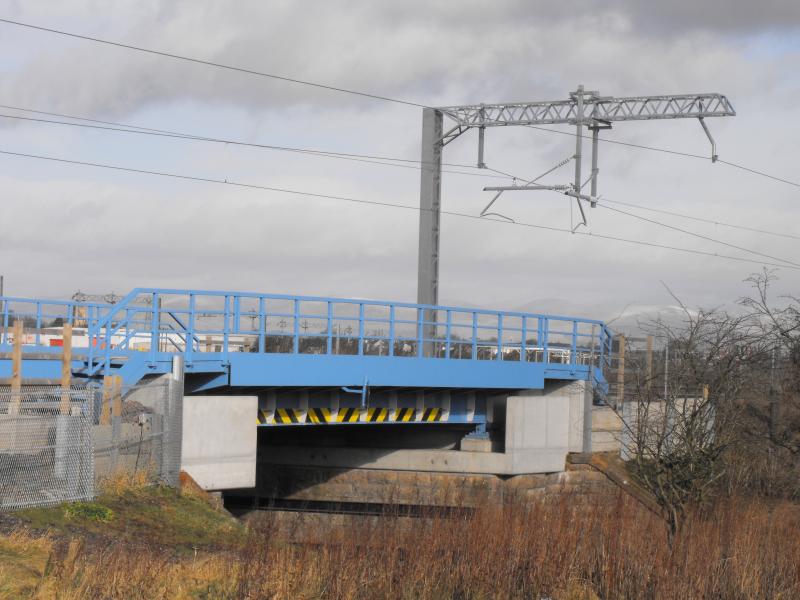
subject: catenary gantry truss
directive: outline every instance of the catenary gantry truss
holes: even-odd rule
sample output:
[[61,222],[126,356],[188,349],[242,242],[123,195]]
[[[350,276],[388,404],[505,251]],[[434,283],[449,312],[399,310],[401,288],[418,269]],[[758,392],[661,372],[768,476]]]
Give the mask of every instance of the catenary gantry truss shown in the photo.
[[[441,195],[441,171],[443,148],[470,129],[478,129],[478,167],[485,168],[484,155],[485,129],[493,127],[559,125],[574,125],[576,137],[575,152],[568,160],[574,160],[574,179],[569,185],[547,186],[514,183],[510,186],[486,188],[497,193],[486,209],[505,191],[518,190],[528,191],[541,190],[558,191],[574,198],[580,211],[579,226],[588,224],[582,201],[595,205],[597,196],[599,131],[619,122],[692,118],[699,121],[712,144],[711,161],[717,161],[716,145],[705,122],[705,118],[732,116],[736,114],[729,100],[722,94],[712,93],[623,97],[602,96],[599,92],[586,90],[581,86],[563,100],[464,105],[423,109],[421,157],[420,216],[418,267],[418,302],[425,304],[438,304]],[[590,176],[584,180],[582,173],[584,127],[591,131],[592,151]],[[455,124],[445,129],[446,119]],[[485,208],[480,216],[488,215]]]
[[600,97],[586,91],[583,103],[583,115],[579,114],[578,102],[574,99],[551,101],[521,102],[444,107],[437,109],[461,127],[486,127],[518,125],[577,124],[579,119],[583,122],[595,120],[611,122],[643,120],[732,116],[736,113],[726,97],[717,93],[678,95],[644,96],[614,98]]

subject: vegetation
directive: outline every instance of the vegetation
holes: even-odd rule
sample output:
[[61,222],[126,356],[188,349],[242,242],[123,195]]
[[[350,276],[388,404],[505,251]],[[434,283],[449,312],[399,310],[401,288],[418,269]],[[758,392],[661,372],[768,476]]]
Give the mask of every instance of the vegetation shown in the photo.
[[775,308],[768,294],[772,275],[766,272],[752,278],[755,293],[735,312],[685,310],[683,326],[652,323],[653,331],[670,342],[669,373],[658,373],[632,353],[626,374],[626,443],[629,475],[654,501],[638,502],[629,495],[581,495],[570,493],[534,498],[520,497],[462,512],[411,519],[401,516],[331,518],[323,530],[317,520],[262,512],[245,527],[212,504],[202,491],[187,485],[180,491],[147,485],[146,475],[116,477],[105,482],[97,500],[18,512],[19,525],[0,538],[0,598],[251,599],[551,599],[555,600],[724,598],[733,600],[759,598],[791,599],[800,597],[800,372],[800,301],[790,297],[782,308]]
[[96,501],[69,503],[52,507],[27,509],[14,513],[31,528],[58,536],[81,535],[102,545],[109,541],[137,545],[163,546],[188,554],[199,548],[214,548],[221,549],[235,547],[244,541],[244,527],[231,517],[222,514],[200,494],[190,490],[178,491],[167,487],[147,485],[147,476],[138,476],[133,483],[127,477],[120,475],[106,482]]
[[625,373],[625,398],[615,406],[625,426],[623,442],[628,468],[636,481],[652,495],[662,511],[670,540],[674,540],[685,521],[688,510],[706,505],[720,494],[796,499],[800,494],[800,303],[792,297],[783,308],[775,308],[768,293],[773,274],[765,272],[750,278],[755,294],[740,301],[740,310],[690,310],[676,297],[684,312],[683,324],[675,325],[658,321],[643,324],[654,336],[666,341],[669,349],[669,368],[658,373],[647,355],[633,354]]
[[[673,545],[668,544],[660,519],[628,498],[586,500],[568,495],[550,501],[520,502],[482,508],[470,517],[408,520],[398,517],[356,520],[301,542],[292,540],[270,512],[246,534],[245,544],[234,543],[239,537],[187,553],[175,550],[193,542],[182,534],[169,545],[162,531],[150,530],[158,544],[149,543],[149,533],[137,538],[146,548],[116,538],[116,532],[103,543],[88,543],[85,536],[61,539],[53,532],[43,535],[19,532],[0,539],[0,597],[51,599],[104,598],[144,599],[259,598],[372,599],[376,598],[485,599],[534,598],[573,599],[797,598],[800,594],[800,537],[800,508],[794,503],[728,499],[687,515],[687,525]],[[198,543],[209,539],[195,529]]]

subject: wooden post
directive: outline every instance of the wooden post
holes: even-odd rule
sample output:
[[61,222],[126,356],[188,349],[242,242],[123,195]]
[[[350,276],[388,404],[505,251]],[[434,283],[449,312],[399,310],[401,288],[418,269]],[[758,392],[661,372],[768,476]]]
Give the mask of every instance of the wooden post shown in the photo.
[[62,354],[61,383],[61,391],[60,414],[65,415],[70,414],[71,394],[72,344],[72,325],[66,322],[63,326],[62,335],[63,339]]
[[646,339],[646,388],[648,391],[652,388],[653,372],[653,354],[654,338],[652,335],[648,335]]
[[624,400],[625,376],[625,335],[618,335],[619,348],[618,351],[617,374],[618,398],[618,402],[621,404]]
[[20,320],[14,320],[13,329],[12,367],[11,388],[11,400],[8,413],[10,415],[15,415],[19,414],[21,399],[22,369],[22,350],[23,322]]
[[117,375],[112,377],[112,417],[122,417],[122,377]]
[[103,380],[103,385],[102,402],[101,413],[99,421],[99,425],[109,425],[111,422],[111,412],[110,408],[111,404],[112,388],[112,376],[105,376]]
[[212,352],[213,348],[212,343],[212,337],[208,334],[205,339],[205,342],[206,352]]

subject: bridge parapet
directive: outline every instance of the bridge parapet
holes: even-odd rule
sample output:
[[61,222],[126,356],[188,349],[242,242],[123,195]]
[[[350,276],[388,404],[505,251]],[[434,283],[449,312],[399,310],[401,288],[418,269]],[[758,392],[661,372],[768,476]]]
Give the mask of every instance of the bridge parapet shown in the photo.
[[[565,379],[593,379],[604,386],[603,372],[610,354],[611,333],[601,321],[556,315],[355,299],[223,291],[136,288],[115,304],[105,304],[13,298],[3,298],[3,343],[8,343],[8,323],[22,317],[35,325],[34,345],[40,346],[45,325],[68,322],[86,328],[85,344],[86,376],[107,375],[127,360],[145,364],[142,373],[168,370],[168,355],[183,354],[187,372],[227,372],[233,385],[235,364],[241,368],[241,385],[256,385],[252,372],[270,363],[283,370],[295,364],[301,371],[316,366],[348,372],[348,365],[362,365],[346,374],[344,385],[363,385],[373,369],[363,365],[380,365],[376,373],[396,372],[382,383],[378,374],[369,385],[401,385],[403,373],[425,365],[425,371],[439,370],[431,385],[446,385],[449,371],[454,379],[472,371],[473,375],[462,387],[479,387],[480,378],[496,372],[499,379],[486,381],[487,387],[518,388],[524,383],[537,388],[536,382],[549,377]],[[541,373],[523,382],[519,376],[527,368]],[[511,373],[517,373],[504,384],[502,378]],[[309,385],[325,383],[310,377]]]

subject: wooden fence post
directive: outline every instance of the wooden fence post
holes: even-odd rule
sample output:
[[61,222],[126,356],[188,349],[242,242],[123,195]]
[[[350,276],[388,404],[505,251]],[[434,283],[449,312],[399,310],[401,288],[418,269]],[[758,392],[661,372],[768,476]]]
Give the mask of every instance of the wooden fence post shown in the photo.
[[19,414],[21,402],[22,364],[22,350],[23,322],[20,320],[14,320],[13,329],[12,367],[11,388],[11,400],[8,412],[9,415],[15,415]]
[[112,377],[112,417],[122,417],[122,380],[121,376],[116,375]]
[[105,376],[103,380],[103,385],[102,400],[101,413],[99,421],[99,425],[109,425],[111,422],[111,412],[110,408],[111,404],[112,388],[112,380],[111,376]]
[[71,404],[71,380],[72,358],[72,325],[66,322],[63,326],[62,335],[63,339],[62,354],[61,383],[60,415],[66,415],[70,414]]

